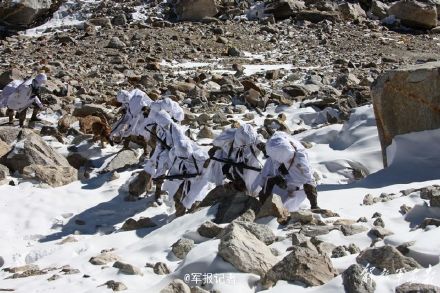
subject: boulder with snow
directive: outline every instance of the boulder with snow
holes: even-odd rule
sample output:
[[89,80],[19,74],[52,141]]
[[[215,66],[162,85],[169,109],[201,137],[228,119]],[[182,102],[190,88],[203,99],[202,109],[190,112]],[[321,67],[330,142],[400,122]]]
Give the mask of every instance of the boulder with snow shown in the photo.
[[0,23],[12,28],[24,28],[29,27],[36,23],[37,23],[46,18],[52,13],[60,6],[62,1],[56,0],[8,0],[0,2]]
[[257,274],[261,276],[265,274],[272,266],[276,264],[277,258],[272,253],[269,247],[268,247],[253,234],[242,226],[234,222],[233,221],[225,230],[220,242],[218,254],[226,261],[232,264],[237,270],[244,272]]
[[56,152],[53,148],[46,144],[42,138],[31,130],[5,126],[0,129],[0,140],[10,145],[11,150],[0,159],[4,165],[13,171],[17,171],[29,178],[34,178],[55,187],[64,185],[77,180],[77,171],[68,163],[67,159]]
[[300,282],[308,286],[317,286],[325,284],[337,275],[337,272],[333,266],[329,257],[319,253],[315,250],[307,247],[299,246],[294,246],[292,252],[286,256],[283,260],[278,263],[269,270],[262,280],[262,284],[266,288],[272,287],[277,281],[282,280],[293,282]]
[[178,0],[174,8],[176,14],[179,20],[184,21],[199,21],[205,18],[215,16],[218,12],[218,8],[215,0]]
[[391,145],[392,141],[395,136],[412,132],[418,132],[440,128],[440,95],[437,94],[440,90],[440,62],[431,62],[418,65],[408,66],[389,71],[382,75],[373,83],[371,91],[378,130],[383,152],[384,164],[388,166],[386,155],[386,148]]
[[400,285],[395,288],[395,293],[439,293],[440,291],[440,287],[432,285],[427,284],[415,283],[407,282]]
[[358,263],[365,266],[368,265],[373,267],[381,271],[385,271],[392,274],[400,272],[406,272],[411,271],[415,269],[421,268],[420,264],[412,258],[402,255],[396,248],[392,246],[387,245],[385,246],[369,249],[363,251],[358,255],[356,259]]
[[343,284],[346,293],[371,293],[375,292],[376,284],[374,280],[370,277],[368,272],[364,270],[361,266],[357,264],[353,264],[347,269],[342,273]]
[[390,7],[388,11],[388,15],[393,15],[397,18],[401,20],[402,24],[406,26],[418,29],[431,29],[437,26],[437,9],[435,5],[427,3],[423,3],[413,0],[401,0]]

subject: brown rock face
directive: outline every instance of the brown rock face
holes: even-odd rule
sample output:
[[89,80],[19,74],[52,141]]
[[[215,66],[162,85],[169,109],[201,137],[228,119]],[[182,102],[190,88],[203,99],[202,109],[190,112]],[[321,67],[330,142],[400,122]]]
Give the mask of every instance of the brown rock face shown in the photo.
[[216,4],[214,0],[179,0],[175,7],[175,11],[179,19],[180,20],[197,21],[201,20],[206,17],[213,17],[218,13],[218,9]]
[[378,78],[372,85],[372,94],[374,107],[379,135],[381,142],[384,161],[384,165],[387,166],[386,149],[391,143],[395,136],[412,132],[416,132],[440,128],[440,95],[438,94],[440,90],[440,62],[431,62],[420,65],[409,66],[387,72]]
[[293,251],[282,260],[270,269],[263,279],[263,286],[267,288],[275,285],[278,280],[283,280],[295,282],[301,282],[309,286],[318,286],[328,282],[337,275],[337,273],[330,260],[327,256],[319,254],[317,251],[306,247],[294,246]]
[[437,11],[436,6],[412,0],[402,0],[391,6],[388,11],[388,15],[394,15],[401,20],[404,25],[418,29],[429,29],[433,28],[437,26]]

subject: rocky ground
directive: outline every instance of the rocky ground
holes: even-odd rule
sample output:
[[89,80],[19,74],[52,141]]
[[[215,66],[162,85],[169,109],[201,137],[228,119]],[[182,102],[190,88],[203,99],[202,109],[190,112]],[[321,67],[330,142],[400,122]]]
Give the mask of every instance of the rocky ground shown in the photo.
[[[354,10],[347,14],[341,7],[338,13],[318,1],[286,17],[281,17],[283,9],[275,10],[273,16],[251,21],[243,19],[252,1],[243,1],[242,5],[225,4],[216,10],[215,17],[205,17],[199,22],[180,22],[167,3],[127,1],[68,1],[57,13],[62,16],[65,7],[75,18],[71,25],[54,27],[38,19],[34,20],[43,27],[0,39],[0,89],[13,79],[29,77],[38,72],[47,72],[49,80],[43,95],[44,111],[39,122],[22,131],[16,126],[0,126],[0,279],[0,291],[35,292],[107,292],[111,291],[145,292],[297,292],[440,292],[439,281],[440,214],[438,165],[439,141],[436,86],[440,64],[407,70],[390,85],[432,97],[432,102],[417,99],[433,111],[417,112],[393,91],[385,93],[396,96],[393,106],[376,101],[376,117],[373,111],[371,85],[388,70],[439,60],[439,38],[434,29],[417,30],[399,25],[387,26],[372,17],[360,16]],[[149,195],[143,194],[141,149],[133,143],[132,150],[119,152],[120,146],[102,148],[79,131],[77,118],[100,112],[113,124],[119,116],[115,97],[118,90],[141,88],[154,100],[166,95],[179,102],[186,112],[184,123],[193,139],[205,146],[224,129],[243,122],[252,123],[266,139],[276,130],[287,131],[303,141],[308,149],[319,185],[319,202],[324,209],[311,212],[306,203],[301,211],[289,213],[276,195],[262,207],[255,198],[221,189],[214,190],[197,211],[175,220],[171,201],[157,207]],[[410,131],[431,130],[402,136],[394,141],[388,169],[383,169],[380,143],[388,133],[404,134]],[[384,113],[389,117],[398,116],[404,131],[379,117]],[[411,76],[419,85],[398,84],[407,77]],[[125,201],[130,194],[143,195],[136,202]],[[427,117],[430,127],[423,128],[420,116]],[[1,110],[0,123],[8,121]],[[376,99],[387,95],[377,90]]]

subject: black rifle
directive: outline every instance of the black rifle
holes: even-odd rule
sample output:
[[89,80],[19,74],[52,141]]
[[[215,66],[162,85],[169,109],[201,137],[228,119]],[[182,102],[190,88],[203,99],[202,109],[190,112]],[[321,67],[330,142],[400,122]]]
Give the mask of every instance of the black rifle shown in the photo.
[[164,140],[158,137],[157,134],[151,131],[146,127],[145,126],[145,130],[149,132],[151,134],[160,142],[162,146],[166,148],[167,150],[171,150],[171,147],[168,145],[167,144]]
[[261,170],[261,168],[259,168],[247,165],[245,163],[241,162],[235,162],[231,160],[217,158],[215,157],[211,157],[212,160],[228,164],[245,169],[254,170],[252,171],[260,172]]
[[160,176],[156,178],[151,179],[154,181],[152,182],[155,182],[161,180],[171,180],[169,181],[177,180],[181,180],[190,178],[194,178],[200,175],[200,174],[195,173],[197,174],[185,174],[167,175]]

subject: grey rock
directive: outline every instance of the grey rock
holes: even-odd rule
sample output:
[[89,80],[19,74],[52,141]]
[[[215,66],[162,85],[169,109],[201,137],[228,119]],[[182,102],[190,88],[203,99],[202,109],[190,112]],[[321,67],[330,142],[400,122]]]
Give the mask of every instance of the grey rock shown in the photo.
[[218,254],[226,261],[232,264],[237,270],[244,272],[257,274],[261,276],[265,274],[277,261],[276,257],[272,254],[270,249],[263,242],[259,240],[250,232],[240,225],[232,222],[225,230],[220,242]]
[[428,3],[422,3],[417,1],[411,0],[402,0],[389,7],[388,11],[388,15],[394,15],[401,20],[402,24],[406,26],[418,29],[429,29],[433,28],[437,26],[437,11],[436,6]]
[[170,273],[171,272],[167,265],[165,263],[161,262],[157,262],[154,266],[153,269],[154,273],[160,275],[166,275]]
[[118,268],[120,273],[121,273],[129,275],[143,275],[143,274],[140,269],[130,264],[121,262],[122,261],[116,261],[113,265],[113,267]]
[[202,236],[208,238],[213,238],[220,234],[223,230],[223,228],[216,224],[211,221],[207,221],[201,225],[197,230],[198,233]]
[[129,166],[135,165],[139,163],[138,155],[135,151],[131,150],[123,150],[117,154],[108,164],[103,170],[103,172],[111,172],[121,170]]
[[341,225],[341,231],[345,236],[349,236],[361,233],[369,230],[368,229],[368,228],[362,225],[356,224],[352,224],[354,225]]
[[336,271],[328,257],[320,254],[314,250],[306,247],[294,246],[292,252],[281,261],[271,268],[264,277],[262,281],[263,287],[268,288],[276,284],[277,280],[284,280],[292,282],[301,282],[308,286],[318,286],[326,283],[338,274]]
[[112,280],[108,281],[104,284],[104,285],[108,286],[106,287],[113,290],[114,291],[123,291],[128,289],[126,285],[121,282],[117,282]]
[[364,270],[361,266],[357,264],[353,264],[346,270],[342,274],[343,283],[344,287],[346,293],[372,293],[375,291],[376,285],[375,281],[370,277],[368,272]]
[[214,0],[180,0],[176,2],[174,9],[177,16],[179,20],[184,21],[199,21],[205,19],[203,18],[211,17],[215,16],[218,12],[218,8]]
[[123,42],[117,37],[112,37],[107,45],[108,48],[119,49],[125,48],[126,46],[127,45]]
[[190,288],[186,283],[179,279],[175,279],[159,292],[162,293],[191,293],[191,289]]
[[386,270],[386,272],[392,274],[400,272],[406,272],[411,271],[415,269],[421,268],[420,264],[412,258],[404,256],[394,247],[388,245],[380,247],[368,249],[361,252],[356,259],[358,263],[365,266],[368,264],[382,271]]
[[256,216],[257,220],[259,218],[270,216],[275,217],[279,219],[279,221],[284,221],[288,219],[290,215],[290,214],[283,204],[281,199],[278,195],[274,194],[270,195],[272,196],[269,196],[262,206],[260,210],[258,212]]
[[382,227],[378,226],[371,229],[368,233],[368,235],[374,238],[378,238],[382,239],[388,236],[395,234],[391,231]]
[[440,293],[440,287],[432,285],[417,283],[413,283],[407,282],[402,284],[395,288],[395,293]]
[[180,259],[184,259],[190,250],[195,247],[194,241],[190,239],[189,239],[184,238],[180,239],[172,245],[172,252]]
[[276,239],[276,237],[272,230],[266,225],[251,222],[245,221],[237,221],[237,220],[234,222],[244,228],[251,233],[258,239],[268,245],[272,244]]
[[[379,77],[373,84],[371,90],[381,145],[385,165],[387,165],[386,154],[385,149],[389,146],[396,135],[435,129],[440,128],[440,115],[438,115],[438,110],[434,105],[440,104],[440,96],[438,95],[440,84],[440,71],[439,73],[440,62],[429,62],[423,64],[403,67],[389,71]],[[413,15],[413,9],[408,12]],[[402,0],[395,5],[402,3]]]
[[104,252],[99,255],[91,258],[89,261],[91,264],[96,265],[105,265],[109,263],[114,262],[119,260],[119,257],[109,252]]

